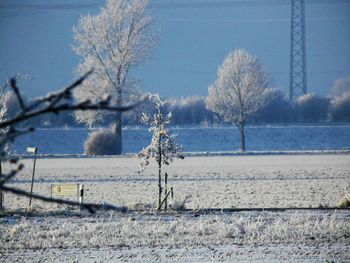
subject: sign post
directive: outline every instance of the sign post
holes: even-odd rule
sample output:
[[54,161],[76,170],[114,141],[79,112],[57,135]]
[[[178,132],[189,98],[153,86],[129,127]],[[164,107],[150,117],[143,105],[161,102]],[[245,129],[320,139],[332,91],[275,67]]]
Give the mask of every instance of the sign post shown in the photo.
[[83,202],[84,190],[84,186],[80,184],[79,187],[79,197],[78,199],[80,200],[78,200],[80,204],[80,210],[82,210],[83,206]]
[[36,158],[38,150],[38,148],[36,147],[28,147],[27,150],[28,153],[30,153],[34,154],[34,159],[32,175],[31,186],[30,192],[29,205],[29,209],[31,209],[32,197],[34,181],[35,170],[36,164]]

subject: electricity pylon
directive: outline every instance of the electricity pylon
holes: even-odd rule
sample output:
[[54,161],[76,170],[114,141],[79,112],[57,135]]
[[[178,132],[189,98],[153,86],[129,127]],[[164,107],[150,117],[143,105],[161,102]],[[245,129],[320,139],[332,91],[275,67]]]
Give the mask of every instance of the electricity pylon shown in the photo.
[[291,0],[291,26],[290,59],[290,89],[289,93],[290,101],[302,95],[307,93],[307,82],[306,61],[305,38],[305,0]]

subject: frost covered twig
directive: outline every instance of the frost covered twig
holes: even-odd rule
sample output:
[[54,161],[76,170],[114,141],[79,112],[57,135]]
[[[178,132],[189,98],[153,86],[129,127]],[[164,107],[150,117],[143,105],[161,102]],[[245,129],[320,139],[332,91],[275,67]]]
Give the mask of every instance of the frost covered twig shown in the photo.
[[[74,100],[73,99],[72,91],[80,85],[92,72],[90,71],[60,92],[50,94],[44,97],[36,99],[35,101],[28,105],[25,105],[22,98],[20,94],[17,96],[19,101],[22,100],[23,106],[21,112],[14,117],[0,122],[0,128],[2,128],[17,124],[40,115],[51,113],[57,114],[64,111],[73,111],[80,110],[84,111],[91,110],[101,110],[121,112],[122,111],[127,111],[133,108],[142,102],[146,97],[141,98],[138,102],[125,106],[116,106],[110,105],[110,96],[95,103],[93,103],[88,99],[75,104],[71,104],[67,102]],[[13,89],[19,89],[16,85],[16,81],[11,81],[11,85],[13,85]]]
[[[110,96],[94,103],[89,100],[85,100],[78,103],[70,103],[73,99],[73,90],[82,84],[84,80],[88,78],[92,71],[89,71],[80,78],[70,85],[62,90],[36,99],[32,103],[26,104],[21,94],[15,78],[12,78],[8,83],[15,94],[20,107],[20,111],[14,117],[6,118],[6,109],[2,108],[1,110],[0,123],[0,129],[3,131],[0,135],[0,146],[1,152],[0,161],[3,161],[6,154],[4,151],[5,146],[9,141],[13,141],[18,137],[28,132],[32,132],[36,129],[34,127],[30,127],[24,130],[17,130],[15,127],[27,120],[46,114],[58,114],[64,111],[73,111],[80,110],[84,111],[89,110],[103,110],[117,112],[127,111],[133,108],[142,102],[146,97],[141,98],[138,102],[125,106],[116,106],[110,105]],[[18,174],[23,167],[20,163],[17,168],[6,174],[1,171],[1,163],[0,166],[0,191],[9,192],[17,195],[29,197],[47,202],[66,204],[76,206],[81,206],[81,204],[77,202],[51,198],[36,194],[32,194],[22,190],[6,186],[7,183]],[[125,208],[116,207],[111,205],[89,204],[84,204],[82,207],[92,212],[101,209],[108,210],[125,211]],[[9,161],[18,162],[15,160],[11,160]]]

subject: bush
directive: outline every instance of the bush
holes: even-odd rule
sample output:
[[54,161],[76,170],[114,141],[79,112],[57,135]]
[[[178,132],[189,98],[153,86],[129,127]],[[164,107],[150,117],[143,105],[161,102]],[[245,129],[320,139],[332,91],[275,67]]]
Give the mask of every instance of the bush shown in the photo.
[[116,134],[110,130],[97,130],[99,131],[92,132],[89,136],[89,137],[84,144],[84,150],[85,154],[92,155],[114,155],[118,154],[118,147],[117,147],[119,139],[117,134]]
[[186,204],[186,202],[193,196],[189,195],[185,195],[187,196],[182,200],[175,200],[170,204],[169,205],[169,209],[173,211],[185,211],[187,209]]
[[350,208],[350,195],[347,195],[349,196],[345,196],[338,204],[338,207],[341,208]]

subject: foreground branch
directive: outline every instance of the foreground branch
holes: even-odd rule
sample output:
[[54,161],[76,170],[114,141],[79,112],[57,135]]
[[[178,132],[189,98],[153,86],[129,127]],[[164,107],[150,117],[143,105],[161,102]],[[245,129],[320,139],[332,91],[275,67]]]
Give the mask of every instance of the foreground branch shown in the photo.
[[15,125],[38,116],[50,113],[58,114],[58,113],[66,111],[75,111],[79,110],[83,111],[90,110],[99,110],[119,112],[124,112],[130,110],[134,108],[146,100],[148,96],[146,95],[142,97],[135,103],[129,105],[123,106],[116,106],[110,105],[110,96],[93,104],[90,100],[86,100],[77,104],[72,105],[68,103],[60,104],[60,102],[64,101],[73,100],[72,91],[81,84],[93,71],[90,71],[84,75],[73,83],[61,91],[53,93],[41,98],[39,98],[29,105],[28,106],[24,104],[23,99],[21,95],[14,79],[11,79],[10,83],[12,90],[16,91],[17,100],[21,106],[21,112],[14,117],[0,122],[0,129]]
[[95,110],[116,111],[123,112],[128,111],[134,108],[140,104],[145,100],[146,96],[143,97],[137,102],[133,104],[125,106],[114,106],[106,105],[104,100],[97,104],[93,104],[88,101],[85,101],[75,105],[64,104],[53,108],[46,108],[39,110],[19,115],[13,118],[7,120],[0,123],[0,128],[4,128],[24,121],[35,117],[41,115],[51,113],[58,114],[59,112],[70,111],[75,111],[80,110],[84,111],[89,110]]
[[[15,94],[21,110],[16,116],[8,119],[0,119],[0,129],[5,129],[7,130],[0,135],[0,153],[5,152],[1,148],[10,141],[14,141],[17,137],[29,132],[33,132],[35,129],[31,127],[24,130],[16,130],[15,127],[25,121],[41,115],[52,113],[57,114],[67,111],[75,111],[80,110],[82,111],[91,110],[95,111],[100,110],[107,111],[122,112],[130,110],[142,103],[148,96],[146,95],[141,98],[135,103],[125,106],[115,106],[111,105],[111,98],[109,97],[96,102],[91,102],[89,99],[79,103],[71,104],[68,101],[73,101],[73,90],[82,84],[85,79],[93,72],[89,71],[80,78],[70,85],[62,90],[36,99],[32,103],[26,104],[18,87],[15,78],[13,78],[9,81],[9,85]],[[4,157],[0,156],[0,190],[18,195],[32,198],[46,202],[52,203],[63,204],[80,207],[87,210],[92,213],[94,213],[98,210],[111,210],[121,212],[126,212],[127,208],[125,207],[119,207],[107,204],[97,204],[91,203],[81,204],[77,202],[61,199],[43,196],[38,194],[33,194],[20,189],[18,189],[6,186],[6,183],[16,176],[17,173],[23,168],[22,164],[8,174],[3,174],[1,171],[1,160]]]
[[81,204],[78,202],[67,200],[49,197],[44,196],[36,194],[30,194],[30,193],[23,190],[10,187],[9,187],[5,185],[0,185],[0,190],[11,193],[21,196],[29,197],[46,202],[53,203],[69,205],[74,206],[79,206],[83,209],[87,209],[90,213],[94,213],[100,210],[105,211],[110,210],[124,213],[128,211],[126,207],[119,207],[108,204],[103,204],[87,203]]

